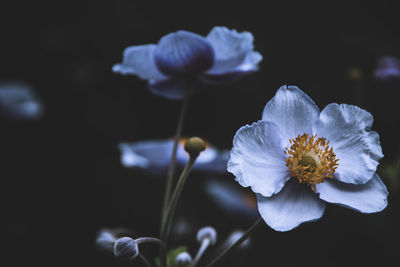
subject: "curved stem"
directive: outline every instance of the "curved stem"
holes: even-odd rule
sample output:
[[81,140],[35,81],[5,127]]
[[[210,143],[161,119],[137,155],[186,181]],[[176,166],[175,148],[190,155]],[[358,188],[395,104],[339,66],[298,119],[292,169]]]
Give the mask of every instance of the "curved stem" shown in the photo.
[[182,191],[184,185],[191,170],[193,165],[196,160],[197,157],[190,157],[190,158],[183,171],[178,181],[173,194],[172,194],[169,206],[165,215],[162,220],[161,231],[161,238],[165,243],[168,238],[169,233],[170,229],[170,225],[176,208],[177,203]]
[[188,104],[189,94],[187,89],[186,91],[185,89],[183,102],[179,118],[175,136],[174,141],[170,164],[169,167],[167,175],[165,192],[164,194],[164,198],[161,217],[163,218],[165,215],[168,205],[172,187],[173,181],[174,171],[175,173],[176,158],[177,150],[180,138],[181,138],[181,134],[184,120]]
[[263,222],[262,218],[259,218],[243,235],[242,237],[238,239],[238,240],[225,250],[210,263],[205,267],[210,267],[215,265],[219,263],[232,253],[232,251],[242,244],[246,239],[250,237],[253,232],[260,226],[261,226]]
[[160,259],[161,267],[166,267],[167,265],[167,248],[164,242],[157,238],[149,237],[144,237],[136,239],[135,240],[138,245],[140,244],[147,243],[155,243],[159,245],[161,249],[159,250],[161,251],[160,255]]

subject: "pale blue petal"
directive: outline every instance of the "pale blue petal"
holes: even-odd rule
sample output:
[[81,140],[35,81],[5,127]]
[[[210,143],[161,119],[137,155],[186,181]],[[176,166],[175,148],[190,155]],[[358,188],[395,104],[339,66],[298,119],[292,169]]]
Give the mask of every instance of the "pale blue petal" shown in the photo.
[[227,167],[228,171],[235,175],[237,181],[244,187],[250,187],[255,193],[259,193],[265,196],[270,196],[280,191],[290,176],[285,163],[285,159],[284,150],[281,144],[281,140],[280,131],[276,125],[270,122],[260,121],[259,122],[244,126],[239,129],[236,134],[233,141],[233,147],[230,153],[230,158]]
[[249,52],[245,59],[245,60],[242,64],[235,68],[231,69],[227,72],[215,73],[206,72],[201,75],[201,79],[206,83],[213,84],[227,83],[235,81],[241,78],[250,73],[257,71],[258,67],[257,63],[262,60],[262,55],[257,52]]
[[113,71],[124,75],[130,74],[132,75],[136,75],[142,79],[153,81],[164,80],[168,78],[160,72],[157,68],[154,58],[154,52],[157,46],[153,44],[148,44],[146,45],[132,46],[125,49],[123,53],[123,62],[119,64],[115,64],[113,67]]
[[326,179],[326,182],[316,185],[316,192],[320,194],[320,199],[330,203],[338,204],[345,207],[364,213],[372,213],[382,211],[387,205],[387,201],[388,191],[378,175],[375,173],[372,178],[367,183],[359,185],[343,183],[334,179]]
[[379,141],[379,135],[373,131],[369,131],[373,123],[373,118],[370,113],[356,106],[343,104],[339,105],[334,103],[329,105],[320,113],[320,119],[316,125],[315,132],[319,137],[324,137],[329,140],[337,159],[339,159],[338,166],[335,175],[338,180],[346,183],[361,184],[365,183],[370,179],[376,171],[379,161],[383,156],[381,147]]
[[196,74],[207,70],[214,64],[214,52],[212,47],[208,40],[201,36],[187,31],[178,31],[164,36],[160,40],[155,51],[155,61],[159,70],[166,75],[175,76],[185,74]]
[[317,220],[321,218],[325,209],[325,203],[319,199],[317,195],[311,191],[309,187],[303,184],[299,184],[294,178],[288,182],[281,192],[271,197],[265,197],[257,193],[258,210],[265,222],[272,228],[277,231],[289,231],[303,223]]
[[224,75],[228,73],[250,72],[257,70],[257,65],[262,59],[261,54],[253,51],[253,35],[249,32],[243,32],[239,33],[235,30],[230,30],[225,27],[214,27],[208,35],[207,38],[213,46],[215,53],[215,62],[211,69],[207,71],[207,74],[214,75]]
[[304,133],[312,134],[314,124],[318,119],[319,113],[319,109],[312,99],[301,90],[295,86],[288,86],[284,85],[278,90],[276,94],[266,105],[263,112],[262,120],[272,122],[276,124],[282,133],[282,141],[285,148],[289,145],[289,139],[294,138]]
[[2,82],[0,85],[0,116],[7,117],[13,119],[37,119],[41,118],[44,112],[44,107],[41,100],[37,96],[33,89],[28,85],[24,83],[20,82]]

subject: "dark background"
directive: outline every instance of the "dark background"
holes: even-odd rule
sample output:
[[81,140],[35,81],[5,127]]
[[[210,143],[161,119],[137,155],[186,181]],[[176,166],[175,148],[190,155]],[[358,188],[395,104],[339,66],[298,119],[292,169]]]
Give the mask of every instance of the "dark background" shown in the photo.
[[[229,149],[235,132],[240,126],[259,120],[263,107],[282,84],[297,85],[312,97],[321,109],[330,102],[356,104],[372,112],[375,118],[374,129],[379,132],[385,156],[381,166],[393,162],[399,153],[398,84],[382,84],[373,80],[373,71],[380,56],[400,56],[399,11],[396,1],[355,2],[315,1],[143,1],[124,0],[104,1],[84,0],[80,1],[16,1],[2,2],[0,21],[0,81],[19,80],[31,84],[45,103],[46,113],[40,121],[17,121],[2,119],[0,136],[2,220],[2,242],[7,248],[2,260],[10,260],[7,266],[23,266],[34,264],[58,266],[141,266],[139,261],[127,264],[95,250],[94,243],[96,232],[103,227],[129,227],[139,236],[157,235],[164,178],[151,177],[120,166],[118,142],[171,137],[175,131],[180,103],[152,95],[146,88],[146,82],[132,76],[122,76],[111,72],[112,65],[121,61],[123,49],[128,46],[156,42],[166,33],[182,29],[205,35],[216,25],[250,31],[255,37],[255,47],[264,57],[259,71],[231,85],[209,88],[196,95],[191,101],[183,131],[184,136],[198,135],[205,138],[219,148]],[[254,236],[251,249],[236,256],[228,266],[384,266],[398,259],[399,188],[396,182],[382,177],[390,191],[388,207],[382,213],[366,215],[329,204],[322,219],[286,233],[274,232],[266,226]],[[249,227],[252,221],[224,216],[199,188],[207,176],[196,174],[188,183],[177,215],[185,214],[193,223],[195,228],[209,224],[215,226],[222,240],[232,229]],[[197,247],[193,233],[187,240],[174,239],[174,245],[189,244],[191,253],[195,254]],[[355,66],[364,73],[361,82],[349,79],[348,70]],[[355,86],[362,86],[362,98],[356,97]],[[151,254],[156,250],[149,245],[144,251]],[[228,174],[219,178],[234,181]]]

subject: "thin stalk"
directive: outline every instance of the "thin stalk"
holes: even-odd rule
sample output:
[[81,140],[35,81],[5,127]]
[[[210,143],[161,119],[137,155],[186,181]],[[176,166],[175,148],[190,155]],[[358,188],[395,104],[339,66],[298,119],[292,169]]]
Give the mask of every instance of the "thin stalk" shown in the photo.
[[202,256],[210,244],[211,240],[209,238],[205,238],[201,243],[200,247],[196,256],[192,263],[188,266],[191,267],[195,267]]
[[152,266],[148,260],[141,254],[139,254],[139,258],[144,262],[147,267],[152,267]]
[[250,237],[253,232],[260,226],[264,223],[263,222],[262,218],[260,218],[243,234],[244,235],[229,247],[227,248],[218,256],[210,263],[205,267],[210,267],[214,266],[219,263],[231,254],[234,249],[235,249],[243,243],[246,239]]
[[190,157],[190,158],[183,171],[178,181],[174,191],[171,197],[169,206],[165,215],[162,220],[161,229],[161,241],[162,239],[165,243],[166,242],[169,234],[170,229],[170,225],[176,208],[177,203],[182,191],[183,187],[192,168],[192,167],[195,162],[197,157]]
[[188,104],[189,95],[188,90],[185,90],[184,95],[183,103],[181,109],[175,136],[172,153],[169,167],[167,175],[166,184],[164,195],[164,200],[163,202],[161,218],[162,218],[162,220],[165,215],[166,210],[168,206],[169,200],[171,193],[176,162],[176,157],[178,145],[181,137],[181,135],[184,119],[185,117]]
[[138,245],[140,244],[147,243],[155,243],[159,245],[160,247],[160,261],[161,267],[167,267],[167,248],[164,242],[157,238],[149,237],[143,237],[135,240]]

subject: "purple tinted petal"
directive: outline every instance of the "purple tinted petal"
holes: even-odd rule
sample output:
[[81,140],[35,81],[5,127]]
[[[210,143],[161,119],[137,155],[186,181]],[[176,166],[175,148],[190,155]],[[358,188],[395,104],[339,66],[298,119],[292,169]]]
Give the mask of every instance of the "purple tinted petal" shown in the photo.
[[215,62],[211,69],[207,71],[207,74],[214,75],[222,75],[233,72],[248,72],[257,70],[257,65],[262,59],[261,54],[253,51],[253,35],[249,32],[243,32],[239,33],[235,30],[230,30],[225,27],[214,27],[208,35],[207,38],[213,46],[215,53]]
[[188,79],[184,77],[178,77],[162,81],[154,82],[150,82],[148,86],[151,92],[155,94],[166,98],[178,100],[183,99],[185,94],[185,90],[189,90],[188,93],[193,94],[204,86],[203,82],[195,78],[193,79]]
[[154,57],[154,52],[157,46],[153,44],[147,44],[149,45],[132,46],[125,49],[123,53],[123,62],[119,64],[115,64],[112,71],[125,75],[129,74],[136,75],[142,79],[151,80],[151,81],[162,80],[167,79],[157,68],[155,64]]
[[195,74],[200,73],[208,69],[213,65],[214,59],[214,51],[208,40],[201,36],[187,31],[179,31],[177,32],[168,34],[160,40],[155,51],[155,61],[157,66],[160,71],[167,75],[173,76],[185,74]]

